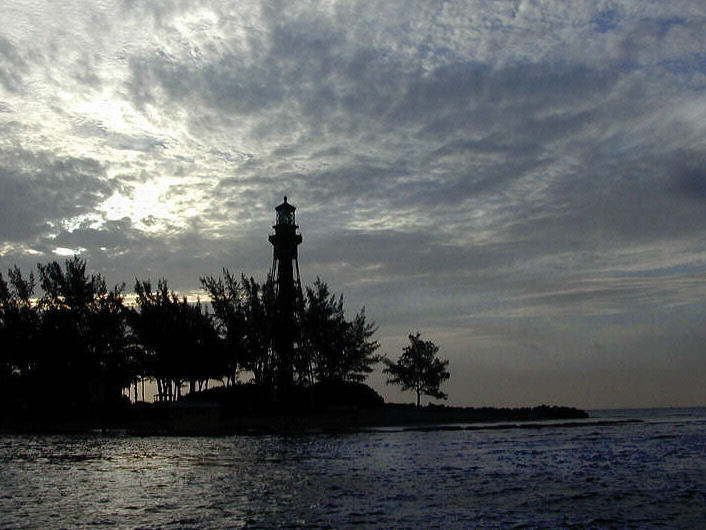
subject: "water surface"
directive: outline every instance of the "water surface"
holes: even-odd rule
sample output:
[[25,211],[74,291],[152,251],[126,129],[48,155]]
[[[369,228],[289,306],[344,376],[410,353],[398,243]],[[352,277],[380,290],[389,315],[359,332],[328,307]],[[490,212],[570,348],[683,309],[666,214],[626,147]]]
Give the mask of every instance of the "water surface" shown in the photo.
[[165,528],[373,527],[594,526],[697,528],[706,523],[706,409],[594,411],[594,420],[641,419],[640,423],[565,425],[560,422],[537,429],[508,428],[452,431],[421,431],[393,429],[342,435],[193,437],[132,437],[117,435],[45,436],[8,435],[0,437],[0,528],[72,527]]

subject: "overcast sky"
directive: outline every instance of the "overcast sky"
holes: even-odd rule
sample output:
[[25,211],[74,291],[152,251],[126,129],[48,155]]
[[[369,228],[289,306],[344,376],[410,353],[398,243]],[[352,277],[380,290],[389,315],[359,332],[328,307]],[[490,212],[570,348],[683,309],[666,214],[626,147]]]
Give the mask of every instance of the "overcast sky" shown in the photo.
[[[249,2],[124,0],[120,1],[0,1],[0,269],[17,264],[27,273],[36,265],[78,253],[111,284],[164,277],[179,293],[198,293],[201,275],[220,274],[222,267],[264,279],[273,255],[267,237],[283,194],[296,206],[301,233],[300,268],[305,285],[321,276],[336,293],[343,292],[351,316],[362,307],[379,326],[380,351],[395,359],[413,331],[435,342],[450,361],[449,399],[456,405],[512,405],[561,404],[587,407],[706,405],[706,7],[702,1],[392,1]],[[388,399],[414,400],[389,388],[379,374],[370,383]]]

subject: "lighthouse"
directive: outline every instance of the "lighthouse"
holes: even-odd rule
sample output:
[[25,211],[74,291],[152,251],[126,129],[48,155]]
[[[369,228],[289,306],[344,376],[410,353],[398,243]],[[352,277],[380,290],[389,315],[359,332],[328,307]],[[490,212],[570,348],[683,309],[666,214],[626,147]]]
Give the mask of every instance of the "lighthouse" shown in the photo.
[[287,202],[286,195],[283,202],[275,208],[276,214],[276,222],[273,226],[274,232],[268,238],[273,247],[273,260],[271,276],[275,283],[276,303],[275,313],[274,348],[278,358],[278,394],[282,397],[286,397],[287,391],[293,384],[293,369],[295,352],[298,347],[297,318],[297,307],[301,292],[297,247],[302,241],[302,236],[298,232],[298,226],[295,221],[295,206]]

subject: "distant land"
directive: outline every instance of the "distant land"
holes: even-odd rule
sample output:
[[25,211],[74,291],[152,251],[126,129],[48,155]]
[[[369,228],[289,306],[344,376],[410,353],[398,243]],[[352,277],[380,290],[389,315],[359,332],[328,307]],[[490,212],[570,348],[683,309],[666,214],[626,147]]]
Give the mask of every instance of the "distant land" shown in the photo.
[[431,404],[420,408],[412,404],[385,403],[374,390],[364,384],[340,382],[334,385],[320,385],[295,393],[286,405],[263,399],[257,388],[251,385],[241,385],[234,387],[219,387],[188,395],[173,403],[126,403],[111,410],[87,411],[82,415],[72,414],[63,416],[60,412],[23,416],[18,414],[0,421],[0,433],[47,433],[116,432],[131,435],[217,435],[240,434],[285,434],[363,431],[370,428],[405,427],[427,430],[436,429],[448,429],[460,424],[481,424],[505,422],[534,422],[552,420],[572,420],[589,418],[588,413],[577,408],[545,405],[518,408],[472,407],[459,407]]

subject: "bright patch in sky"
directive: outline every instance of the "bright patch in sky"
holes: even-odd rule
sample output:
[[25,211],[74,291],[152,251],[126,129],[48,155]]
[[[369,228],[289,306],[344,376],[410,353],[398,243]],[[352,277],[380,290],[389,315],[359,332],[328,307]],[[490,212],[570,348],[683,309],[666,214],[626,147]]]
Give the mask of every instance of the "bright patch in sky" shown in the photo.
[[70,257],[75,255],[79,255],[87,250],[87,249],[81,247],[73,249],[61,247],[56,247],[53,252],[54,254],[60,257]]
[[166,178],[156,178],[146,182],[133,184],[132,188],[128,194],[117,191],[99,207],[108,220],[120,220],[126,218],[130,219],[136,228],[148,232],[158,232],[165,229],[165,225],[179,221],[180,213],[176,204],[172,202],[169,196],[170,180]]
[[125,107],[119,100],[108,94],[103,93],[98,97],[87,102],[77,105],[73,110],[78,113],[99,123],[106,128],[112,131],[119,132],[132,132],[132,127],[125,119]]

